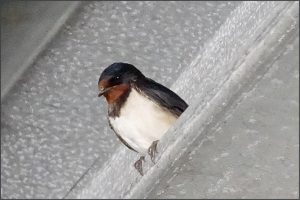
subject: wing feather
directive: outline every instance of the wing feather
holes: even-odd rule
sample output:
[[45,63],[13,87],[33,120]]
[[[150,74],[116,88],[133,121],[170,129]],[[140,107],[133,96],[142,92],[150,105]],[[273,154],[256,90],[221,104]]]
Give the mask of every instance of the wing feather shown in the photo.
[[166,87],[160,84],[149,78],[145,78],[136,82],[135,86],[137,87],[138,91],[143,93],[144,95],[158,103],[161,106],[167,109],[172,113],[178,117],[183,113],[188,106],[188,104],[180,97],[175,93]]

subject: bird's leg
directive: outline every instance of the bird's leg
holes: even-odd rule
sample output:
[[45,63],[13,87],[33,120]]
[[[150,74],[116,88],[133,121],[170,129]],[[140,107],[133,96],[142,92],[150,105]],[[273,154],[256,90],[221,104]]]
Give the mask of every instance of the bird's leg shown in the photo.
[[138,159],[140,160],[137,160],[134,164],[134,166],[141,175],[143,176],[143,171],[142,162],[145,161],[145,157],[143,156],[142,156]]
[[149,148],[148,149],[148,154],[150,155],[151,159],[152,162],[155,163],[154,160],[155,162],[155,156],[157,152],[158,154],[157,148],[157,144],[159,140],[155,140],[157,141],[153,141],[153,142]]

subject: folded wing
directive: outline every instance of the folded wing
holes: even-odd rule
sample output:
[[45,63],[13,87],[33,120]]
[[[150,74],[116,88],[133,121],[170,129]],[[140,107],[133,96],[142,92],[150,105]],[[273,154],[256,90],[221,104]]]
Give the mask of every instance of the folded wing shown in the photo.
[[185,110],[188,106],[188,104],[180,97],[175,93],[169,89],[162,85],[149,78],[144,78],[146,79],[140,80],[136,83],[137,90],[141,92],[146,96],[163,107],[167,109],[176,116],[179,117]]

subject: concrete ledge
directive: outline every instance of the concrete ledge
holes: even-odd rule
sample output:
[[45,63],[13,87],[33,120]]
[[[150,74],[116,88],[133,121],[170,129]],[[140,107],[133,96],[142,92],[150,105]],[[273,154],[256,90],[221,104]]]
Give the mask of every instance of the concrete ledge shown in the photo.
[[[102,167],[113,155],[120,143],[108,125],[106,117],[107,110],[105,100],[97,98],[97,89],[95,85],[103,68],[114,61],[124,61],[132,63],[149,76],[169,86],[175,81],[182,70],[189,65],[203,47],[204,43],[209,40],[225,21],[229,14],[242,2],[125,2],[90,2],[82,5],[37,58],[7,94],[1,106],[1,172],[1,194],[3,198],[63,198],[68,196],[68,192],[78,185],[88,186],[89,179],[93,179]],[[47,10],[47,2],[35,2]],[[43,20],[36,19],[37,23],[41,24]],[[114,170],[118,171],[118,164]],[[127,153],[135,155],[132,151]]]
[[282,51],[282,46],[297,36],[298,16],[298,2],[243,2],[231,15],[212,39],[204,47],[205,51],[198,56],[173,85],[173,89],[189,102],[190,106],[177,122],[168,132],[159,143],[159,154],[157,164],[153,165],[146,157],[145,175],[141,178],[132,166],[138,156],[122,147],[120,147],[107,163],[100,169],[93,171],[92,181],[85,181],[83,185],[76,186],[66,198],[146,198],[148,194],[159,181],[160,177],[165,175],[170,167],[179,162],[181,157],[187,153],[195,140],[199,140],[212,125],[218,122],[218,118],[223,115],[234,100],[241,92],[252,84],[266,72],[276,58]]
[[[178,165],[181,157],[185,156],[188,152],[192,151],[193,144],[196,140],[201,141],[207,132],[218,123],[220,118],[230,109],[231,104],[235,102],[243,91],[248,89],[260,79],[265,72],[271,67],[273,63],[285,49],[283,46],[297,37],[297,23],[295,19],[299,13],[297,3],[278,15],[280,21],[273,27],[269,29],[268,33],[263,36],[256,42],[247,56],[240,65],[238,69],[232,73],[230,77],[222,86],[218,93],[208,102],[202,102],[198,99],[184,114],[178,123],[161,141],[161,147],[163,152],[157,165],[149,170],[145,177],[130,191],[126,198],[145,198],[159,182],[160,178],[164,176],[168,173],[168,169]],[[272,34],[273,30],[277,34]]]

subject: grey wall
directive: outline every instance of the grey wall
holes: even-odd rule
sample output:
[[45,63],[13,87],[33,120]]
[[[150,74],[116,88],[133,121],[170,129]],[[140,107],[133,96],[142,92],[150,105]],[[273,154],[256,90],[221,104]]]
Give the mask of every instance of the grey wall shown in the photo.
[[[1,174],[3,197],[19,198],[23,197],[38,198],[59,198],[64,197],[93,165],[97,164],[98,169],[109,159],[120,144],[107,124],[105,102],[97,97],[97,81],[102,70],[111,63],[118,61],[130,62],[135,65],[148,76],[168,86],[174,82],[181,72],[201,50],[202,46],[215,32],[239,2],[88,2],[81,6],[78,11],[62,28],[59,33],[23,75],[4,99],[1,106],[2,170]],[[41,27],[37,27],[38,31],[47,30],[47,23],[40,22],[39,14],[35,19]],[[37,8],[42,5],[38,2],[32,7]],[[9,32],[9,29],[4,27],[3,32]],[[1,69],[5,69],[7,65],[3,64]],[[54,14],[49,7],[48,13]],[[43,5],[40,9],[45,9]]]
[[290,43],[284,53],[274,63],[269,71],[254,86],[250,91],[244,92],[233,106],[220,121],[218,126],[213,128],[205,134],[204,138],[196,143],[189,154],[183,158],[180,165],[175,165],[168,176],[164,176],[148,197],[154,199],[177,198],[183,199],[188,198],[268,198],[299,198],[299,56],[299,37]]
[[[284,134],[282,130],[275,133],[257,133],[261,135],[270,135],[270,140],[264,140],[258,137],[239,139],[235,149],[230,148],[231,137],[221,136],[214,142],[220,145],[220,151],[227,152],[231,150],[237,153],[242,153],[242,156],[233,156],[229,167],[216,165],[224,163],[215,164],[215,166],[203,176],[215,179],[201,179],[199,166],[195,166],[194,172],[184,173],[184,165],[189,157],[199,164],[198,160],[202,158],[201,165],[210,166],[210,156],[202,157],[194,148],[199,145],[204,144],[206,135],[211,138],[215,134],[209,134],[222,127],[223,121],[234,108],[233,106],[242,94],[251,90],[266,72],[271,69],[274,63],[289,68],[290,73],[282,72],[284,84],[288,85],[293,84],[289,91],[290,95],[287,101],[291,101],[290,116],[287,121],[265,114],[261,122],[266,124],[266,129],[261,131],[271,131],[276,127],[283,127],[289,124],[293,124],[289,134],[292,138],[298,138],[299,129],[297,125],[299,111],[293,112],[299,106],[292,100],[297,98],[297,78],[291,82],[283,77],[294,75],[297,71],[296,67],[300,57],[296,57],[298,49],[297,43],[299,39],[299,2],[245,2],[234,10],[229,18],[219,29],[212,40],[205,45],[205,51],[200,54],[176,81],[172,87],[176,91],[191,102],[189,107],[170,131],[161,139],[159,147],[160,152],[159,161],[154,167],[150,165],[145,176],[137,182],[126,197],[133,198],[147,198],[154,188],[151,198],[155,192],[166,192],[166,197],[174,197],[174,193],[168,187],[179,187],[176,194],[180,197],[192,197],[196,196],[210,198],[224,196],[234,198],[246,197],[251,198],[255,197],[266,198],[276,196],[297,198],[299,194],[297,189],[299,175],[297,157],[299,153],[299,141],[293,142],[277,135]],[[254,176],[243,174],[249,165],[247,158],[252,159],[254,167],[258,166],[269,167],[270,174],[261,172],[252,172]],[[290,150],[291,154],[285,158],[293,171],[287,174],[280,162],[276,162],[276,157],[281,157],[290,146],[294,146]],[[244,144],[251,145],[253,140],[261,142],[261,145],[256,145],[252,151],[258,153],[253,156],[245,154],[246,150],[238,148]],[[195,185],[188,190],[189,184],[181,185],[174,181],[178,174],[179,178],[177,181],[189,181]],[[261,94],[270,95],[269,90],[275,92],[270,84]],[[281,109],[269,99],[271,110]],[[285,175],[289,176],[286,183],[276,183]],[[263,156],[260,153],[265,145],[269,148]],[[263,187],[248,185],[256,181]],[[238,177],[233,173],[245,175],[245,179]],[[234,189],[241,189],[248,188],[243,191],[234,193]],[[262,180],[258,181],[254,177],[261,175]],[[186,90],[184,84],[191,86],[195,86]],[[290,62],[286,62],[291,56],[295,58]],[[282,55],[290,53],[289,57],[281,57]],[[260,101],[259,106],[264,106],[264,101]],[[279,97],[285,99],[284,92]],[[191,152],[199,154],[194,156],[190,155]],[[279,149],[277,144],[285,146]],[[217,171],[223,174],[212,174]],[[231,126],[239,127],[238,123]],[[253,102],[252,107],[258,106]],[[275,124],[277,119],[280,124]],[[199,78],[205,76],[205,80]],[[200,184],[205,188],[199,188]],[[240,168],[235,166],[241,164]],[[211,190],[204,187],[209,186]],[[275,171],[280,174],[273,174]],[[235,186],[238,181],[239,185]]]
[[76,9],[79,2],[66,2],[62,1],[58,2],[45,1],[41,2],[37,1],[3,1],[1,4],[1,101],[10,89],[15,83],[26,69],[32,64],[40,52],[45,48],[47,44],[55,35],[68,18]]
[[[247,107],[243,109],[242,105],[261,106],[269,100],[253,102],[249,96],[240,107],[233,106],[243,93],[257,85],[254,95],[263,95],[276,89],[278,81],[270,85],[260,86],[259,80],[269,69],[296,61],[296,52],[300,48],[292,43],[299,33],[298,20],[299,11],[297,2],[121,2],[86,2],[81,5],[41,53],[9,91],[1,103],[1,198],[114,198],[181,197],[217,197],[228,191],[227,195],[231,197],[255,197],[251,189],[234,194],[235,182],[241,183],[240,188],[245,188],[254,181],[254,176],[246,176],[244,180],[231,176],[233,172],[242,173],[247,167],[242,169],[223,167],[221,162],[215,169],[209,155],[203,155],[204,148],[215,150],[210,153],[223,162],[221,154],[229,157],[226,163],[236,166],[237,162],[247,165],[247,162],[234,154],[242,144],[250,145],[261,137],[253,133],[252,137],[239,140],[236,146],[226,146],[225,133],[232,134],[234,127],[246,127],[238,123],[239,113],[247,112]],[[131,165],[138,156],[119,143],[107,123],[105,102],[97,97],[97,81],[102,70],[108,65],[116,61],[130,62],[135,65],[148,76],[170,87],[188,101],[190,105],[188,109],[160,142],[158,161],[155,166],[147,159],[144,178],[140,176]],[[270,182],[273,172],[277,169],[284,171],[281,164],[282,154],[285,148],[273,153],[276,144],[292,144],[291,154],[286,160],[294,158],[299,145],[282,139],[281,132],[276,132],[276,137],[271,138],[271,133],[263,133],[269,140],[262,140],[253,151],[259,153],[260,145],[270,145],[267,155],[249,154],[258,160],[267,160],[260,164],[270,167],[270,173],[252,173],[263,176],[261,184],[274,183],[274,187],[262,187],[257,196],[271,193],[285,197],[296,197],[300,194],[294,192],[297,165],[292,166],[290,172],[283,175],[290,175],[289,184]],[[290,84],[290,93],[282,89],[279,96],[295,92],[297,78],[294,65],[289,65],[291,71],[278,71],[282,84]],[[207,170],[200,178],[197,166],[192,173],[186,173],[185,157],[190,157],[192,162],[205,167],[212,166],[211,171]],[[217,137],[215,125],[222,124],[228,113],[232,116],[230,129],[220,126],[224,133]],[[292,137],[296,137],[295,131],[299,129],[296,125],[297,118],[291,110],[292,118],[286,121],[291,129],[289,133]],[[219,139],[209,146],[205,146],[205,139],[207,132]],[[263,120],[270,125],[280,119],[262,113]],[[299,107],[293,100],[298,99],[297,94],[286,98],[293,110]],[[197,185],[187,190],[188,184],[180,185],[178,190],[172,192],[178,181],[189,182]],[[198,186],[212,186],[209,194],[205,188],[198,190]],[[224,147],[217,151],[212,144],[219,144]],[[274,130],[268,126],[259,131]],[[216,172],[213,181],[208,174]],[[268,75],[274,81],[275,72]],[[296,77],[292,80],[288,79],[289,74]],[[198,176],[193,182],[188,178]],[[277,106],[275,102],[269,109]],[[277,124],[280,128],[287,125]],[[277,59],[282,60],[273,65]]]

